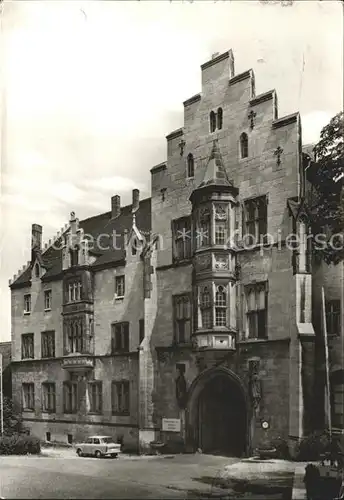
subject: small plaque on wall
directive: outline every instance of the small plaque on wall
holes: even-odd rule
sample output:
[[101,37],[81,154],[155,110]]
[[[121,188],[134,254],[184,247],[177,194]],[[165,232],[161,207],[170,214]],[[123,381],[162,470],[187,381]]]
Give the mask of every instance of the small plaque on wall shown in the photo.
[[170,418],[172,419],[164,418],[162,420],[162,429],[163,431],[176,432],[180,432],[181,428],[181,423],[180,419],[176,419]]

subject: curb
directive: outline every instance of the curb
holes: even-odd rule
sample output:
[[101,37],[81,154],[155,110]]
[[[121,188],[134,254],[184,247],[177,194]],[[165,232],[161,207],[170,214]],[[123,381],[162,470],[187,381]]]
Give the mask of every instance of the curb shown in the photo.
[[303,479],[304,477],[306,464],[304,463],[300,463],[296,465],[294,475],[292,494],[292,500],[305,500],[307,499],[306,490]]

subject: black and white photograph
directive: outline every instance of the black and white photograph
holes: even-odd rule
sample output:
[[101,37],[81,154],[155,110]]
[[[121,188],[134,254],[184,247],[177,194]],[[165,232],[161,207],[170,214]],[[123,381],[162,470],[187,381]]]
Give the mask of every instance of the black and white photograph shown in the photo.
[[0,499],[344,500],[344,180],[343,43],[344,1],[329,0],[1,0],[0,11]]

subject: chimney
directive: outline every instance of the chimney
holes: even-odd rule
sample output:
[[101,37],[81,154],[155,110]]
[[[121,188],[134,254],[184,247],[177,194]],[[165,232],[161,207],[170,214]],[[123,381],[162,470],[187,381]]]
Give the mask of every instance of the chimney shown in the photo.
[[121,211],[120,196],[118,195],[116,195],[111,197],[111,218],[116,218],[120,215]]
[[79,220],[76,218],[75,213],[74,211],[70,213],[70,220],[71,234],[76,234],[77,231],[79,227]]
[[139,197],[140,193],[139,189],[133,189],[132,194],[132,211],[133,213],[137,211],[139,207]]
[[31,248],[33,249],[35,248],[41,250],[42,240],[42,226],[37,224],[32,224],[32,233]]

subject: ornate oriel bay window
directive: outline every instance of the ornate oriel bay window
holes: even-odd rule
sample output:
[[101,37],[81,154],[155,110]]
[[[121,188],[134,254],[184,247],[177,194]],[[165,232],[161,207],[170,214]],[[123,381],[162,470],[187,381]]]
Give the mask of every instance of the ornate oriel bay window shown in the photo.
[[76,353],[81,354],[93,354],[93,330],[92,322],[89,318],[88,323],[83,316],[77,317],[74,316],[69,318],[65,318],[64,323],[64,354],[67,355]]
[[196,330],[208,330],[230,328],[230,301],[229,299],[231,283],[222,281],[220,282],[209,282],[198,284],[196,287],[198,299],[197,310],[197,325]]
[[191,194],[194,244],[193,248],[195,325],[194,334],[194,339],[196,348],[225,349],[235,349],[236,321],[236,294],[235,253],[232,243],[236,237],[234,233],[236,217],[238,191],[228,179],[219,149],[218,142],[214,141],[207,165],[203,181]]
[[234,225],[236,207],[233,203],[210,203],[200,206],[199,209],[195,210],[193,215],[194,221],[194,250],[200,250],[212,246],[219,246],[222,248],[229,248],[234,238],[234,233],[231,232]]

